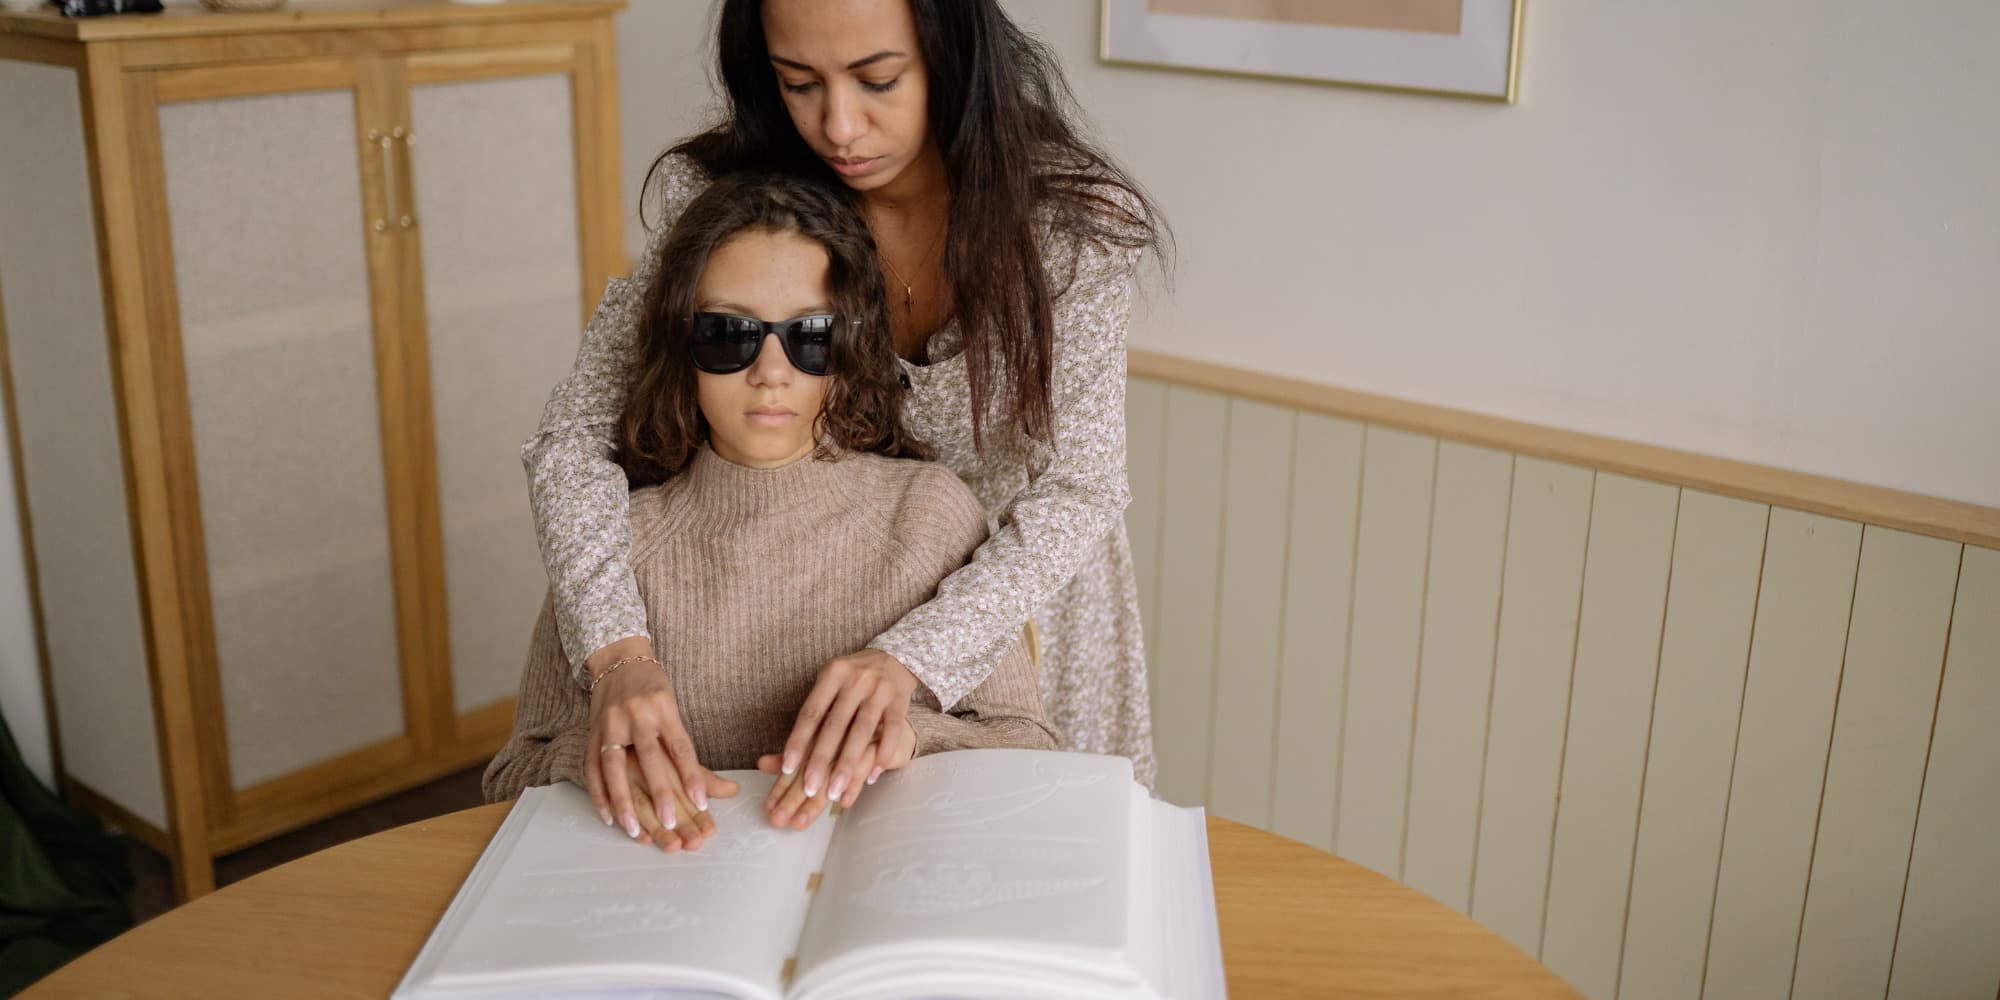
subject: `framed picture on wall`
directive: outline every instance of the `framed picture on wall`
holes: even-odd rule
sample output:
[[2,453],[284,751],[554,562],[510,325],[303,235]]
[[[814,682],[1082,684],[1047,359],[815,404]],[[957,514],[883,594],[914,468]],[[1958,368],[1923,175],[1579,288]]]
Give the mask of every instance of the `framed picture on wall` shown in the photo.
[[1182,69],[1511,102],[1515,101],[1524,0],[1101,0],[1100,56],[1105,62]]

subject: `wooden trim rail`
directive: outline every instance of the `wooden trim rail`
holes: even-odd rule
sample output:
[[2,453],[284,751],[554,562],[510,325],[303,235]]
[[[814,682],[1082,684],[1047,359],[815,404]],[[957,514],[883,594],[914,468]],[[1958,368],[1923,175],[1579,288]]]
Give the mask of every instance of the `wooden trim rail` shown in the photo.
[[1140,350],[1128,351],[1128,369],[1132,376],[1249,399],[1645,479],[1993,549],[2000,549],[2000,509],[1597,435],[1490,416]]

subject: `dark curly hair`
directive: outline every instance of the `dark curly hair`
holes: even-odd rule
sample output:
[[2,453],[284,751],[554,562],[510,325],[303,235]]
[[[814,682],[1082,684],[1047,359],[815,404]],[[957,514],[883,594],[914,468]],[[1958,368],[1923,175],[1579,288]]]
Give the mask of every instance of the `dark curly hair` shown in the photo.
[[816,458],[830,458],[840,451],[872,452],[892,457],[929,458],[931,450],[911,435],[901,420],[902,374],[893,349],[874,240],[845,190],[818,180],[780,172],[746,170],[717,180],[687,207],[661,247],[656,279],[644,292],[636,361],[629,380],[617,459],[634,488],[661,483],[684,469],[710,433],[700,409],[689,343],[697,288],[712,253],[733,237],[745,232],[794,233],[817,244],[827,253],[829,302],[840,319],[831,348],[831,382],[815,424]]

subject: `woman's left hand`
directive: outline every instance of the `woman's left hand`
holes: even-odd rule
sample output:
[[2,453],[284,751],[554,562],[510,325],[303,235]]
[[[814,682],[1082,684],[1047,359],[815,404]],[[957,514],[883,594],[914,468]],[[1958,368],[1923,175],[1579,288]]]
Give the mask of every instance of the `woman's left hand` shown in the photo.
[[828,661],[803,705],[783,750],[780,773],[789,776],[798,773],[803,764],[803,795],[810,800],[824,789],[830,799],[838,799],[872,774],[874,764],[862,762],[864,752],[887,734],[900,734],[907,725],[907,711],[919,679],[891,655],[872,648]]

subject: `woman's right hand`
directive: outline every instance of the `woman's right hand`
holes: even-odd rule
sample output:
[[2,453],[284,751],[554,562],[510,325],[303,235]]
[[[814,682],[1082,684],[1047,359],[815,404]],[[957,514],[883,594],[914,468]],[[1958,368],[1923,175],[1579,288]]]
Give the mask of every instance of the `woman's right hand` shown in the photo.
[[[637,811],[646,807],[661,826],[671,831],[679,824],[672,803],[675,788],[684,788],[691,803],[700,814],[708,811],[709,784],[684,725],[670,680],[661,665],[647,660],[628,662],[607,674],[606,670],[623,658],[652,654],[647,639],[633,636],[593,652],[586,665],[599,680],[591,690],[589,751],[584,762],[585,786],[602,821],[616,823],[635,839],[645,832]],[[651,801],[635,805],[632,788],[643,788]],[[611,752],[620,746],[631,752]]]

